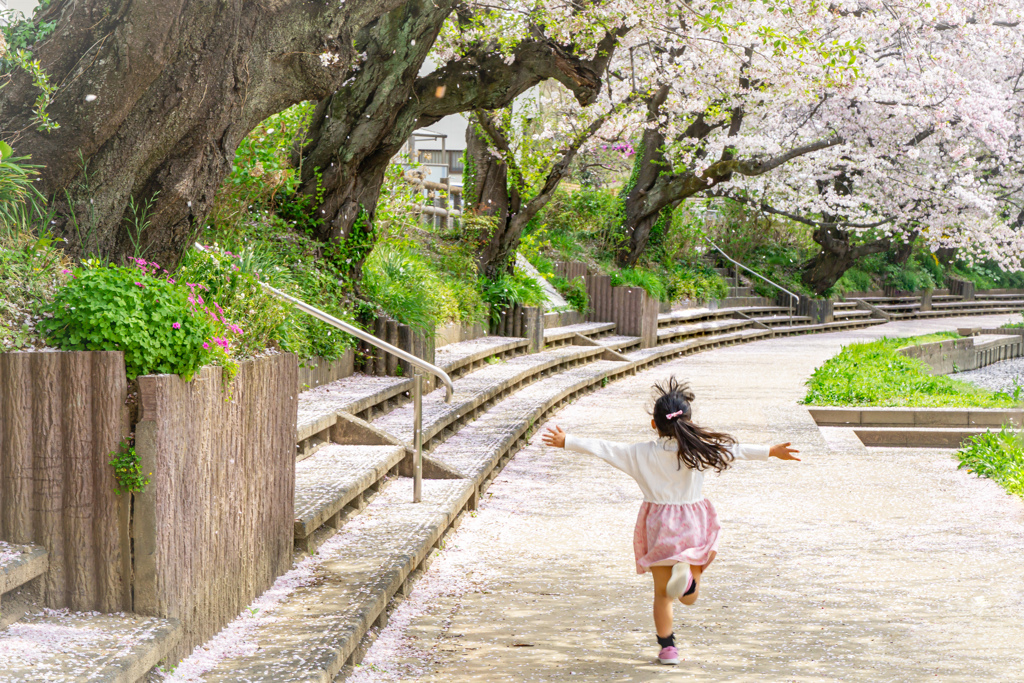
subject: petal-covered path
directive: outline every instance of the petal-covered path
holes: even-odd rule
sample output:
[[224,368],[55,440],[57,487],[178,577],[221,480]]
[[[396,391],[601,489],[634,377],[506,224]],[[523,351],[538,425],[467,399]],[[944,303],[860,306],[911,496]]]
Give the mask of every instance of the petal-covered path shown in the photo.
[[675,631],[683,660],[678,667],[659,666],[650,613],[651,577],[634,574],[631,539],[641,493],[629,477],[587,456],[540,446],[539,432],[495,480],[478,512],[467,518],[410,596],[392,615],[391,621],[350,680],[487,681],[646,681],[650,680],[765,681],[998,681],[1024,679],[1024,505],[990,482],[958,470],[949,450],[865,449],[847,430],[819,430],[799,403],[809,372],[851,341],[882,336],[905,336],[995,320],[996,316],[892,323],[855,332],[774,339],[700,353],[615,383],[562,410],[555,421],[571,433],[626,441],[650,438],[648,407],[651,383],[674,374],[691,382],[696,394],[696,420],[750,442],[794,441],[805,461],[739,463],[721,476],[709,475],[704,491],[717,507],[723,527],[718,559],[706,575],[700,599],[694,607],[676,606]]

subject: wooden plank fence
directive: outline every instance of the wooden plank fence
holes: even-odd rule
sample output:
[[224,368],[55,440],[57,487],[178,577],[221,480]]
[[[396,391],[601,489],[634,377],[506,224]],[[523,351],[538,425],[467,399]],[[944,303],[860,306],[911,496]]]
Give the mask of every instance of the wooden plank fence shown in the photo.
[[127,499],[115,496],[113,470],[108,463],[129,432],[125,367],[121,352],[12,352],[0,356],[0,538],[12,543],[37,543],[49,551],[49,569],[42,579],[42,598],[48,607],[111,612],[130,608],[127,556],[123,551],[127,528]]

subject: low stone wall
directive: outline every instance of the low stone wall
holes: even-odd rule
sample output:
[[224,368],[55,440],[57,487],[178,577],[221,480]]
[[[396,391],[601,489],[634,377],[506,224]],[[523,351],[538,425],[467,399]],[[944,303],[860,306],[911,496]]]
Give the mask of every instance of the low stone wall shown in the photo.
[[206,367],[188,384],[175,374],[139,377],[140,414],[136,430],[136,447],[145,473],[152,479],[144,492],[134,495],[132,523],[134,611],[141,614],[180,619],[184,633],[171,658],[182,657],[219,630],[292,565],[293,515],[297,408],[298,361],[292,354],[279,354],[241,363],[236,379],[227,386],[219,368]]
[[946,340],[902,348],[898,352],[905,356],[922,360],[931,367],[931,375],[943,375],[957,372],[977,369],[1004,360],[1024,355],[1024,337],[1014,335],[988,335]]
[[13,352],[0,355],[0,540],[21,544],[36,543],[49,551],[48,571],[40,579],[41,596],[47,607],[110,612],[130,609],[129,568],[127,551],[128,499],[114,495],[115,482],[110,460],[130,431],[124,358],[121,352]]

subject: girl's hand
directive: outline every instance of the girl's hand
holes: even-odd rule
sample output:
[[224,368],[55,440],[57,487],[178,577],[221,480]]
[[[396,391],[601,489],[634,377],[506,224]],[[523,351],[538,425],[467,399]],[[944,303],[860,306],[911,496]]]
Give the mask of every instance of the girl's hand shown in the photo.
[[801,460],[792,454],[800,452],[799,451],[790,447],[790,442],[786,442],[786,443],[774,445],[770,448],[769,457],[774,457],[783,460],[789,460],[798,461]]
[[553,427],[548,427],[547,431],[542,436],[542,442],[546,445],[560,448],[564,448],[566,433],[557,425]]

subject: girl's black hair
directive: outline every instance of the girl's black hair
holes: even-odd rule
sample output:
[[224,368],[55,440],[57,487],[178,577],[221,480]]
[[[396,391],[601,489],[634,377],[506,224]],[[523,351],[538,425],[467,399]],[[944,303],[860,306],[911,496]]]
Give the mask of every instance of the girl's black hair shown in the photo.
[[[671,377],[665,382],[654,385],[656,398],[652,414],[658,431],[661,436],[674,438],[679,446],[677,455],[680,465],[701,471],[708,468],[712,468],[719,472],[727,469],[734,458],[728,447],[736,443],[735,438],[727,434],[714,432],[700,427],[691,422],[692,410],[691,405],[695,397],[688,385]],[[670,420],[666,417],[676,413],[682,413]]]

